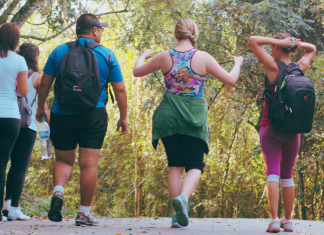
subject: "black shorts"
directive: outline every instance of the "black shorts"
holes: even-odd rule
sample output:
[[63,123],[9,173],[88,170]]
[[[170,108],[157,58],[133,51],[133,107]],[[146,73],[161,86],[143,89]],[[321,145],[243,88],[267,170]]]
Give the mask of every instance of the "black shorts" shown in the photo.
[[96,149],[101,149],[103,144],[108,125],[108,116],[105,108],[96,108],[89,111],[77,114],[69,115],[63,115],[51,113],[50,126],[50,137],[52,141],[54,148],[58,150],[64,151],[73,150],[77,148],[77,144],[79,144],[79,147],[85,148]]
[[206,146],[205,141],[199,138],[191,136],[185,135],[176,134],[162,138],[162,142],[163,142],[168,160],[168,167],[185,167],[185,171],[187,172],[192,169],[199,169],[202,173],[205,165],[204,161],[204,153]]

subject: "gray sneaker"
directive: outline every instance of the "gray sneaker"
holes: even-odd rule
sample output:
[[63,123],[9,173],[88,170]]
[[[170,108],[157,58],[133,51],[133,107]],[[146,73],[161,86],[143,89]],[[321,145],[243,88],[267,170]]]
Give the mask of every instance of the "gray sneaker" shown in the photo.
[[280,220],[278,219],[272,219],[270,222],[268,229],[267,228],[266,232],[273,233],[279,233],[280,231]]
[[61,222],[63,217],[62,214],[62,209],[64,201],[64,197],[62,193],[60,192],[56,192],[52,197],[50,208],[48,215],[49,220],[56,222]]
[[90,226],[97,226],[99,225],[99,221],[96,221],[94,217],[90,214],[88,216],[84,213],[82,212],[78,212],[76,220],[76,225],[79,226],[83,225]]
[[293,232],[294,230],[293,225],[294,227],[294,225],[292,220],[288,220],[284,218],[286,217],[282,217],[280,220],[280,227],[283,228],[284,228],[284,232]]

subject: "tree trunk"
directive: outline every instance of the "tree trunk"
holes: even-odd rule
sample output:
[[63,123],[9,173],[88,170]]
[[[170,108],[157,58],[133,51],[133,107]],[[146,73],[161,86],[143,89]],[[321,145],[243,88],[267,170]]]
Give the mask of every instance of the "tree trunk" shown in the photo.
[[313,189],[312,202],[311,200],[312,208],[312,220],[315,220],[316,218],[314,204],[316,203],[314,202],[316,195],[316,187],[319,174],[319,163],[317,159],[316,164],[316,173]]
[[[134,175],[135,173],[134,186],[135,187],[134,194],[134,217],[138,217],[137,214],[137,200],[138,192],[137,194],[138,189],[137,186],[138,182],[137,169],[138,168],[137,163],[138,165],[137,157],[136,148],[135,150],[135,168]],[[134,134],[134,129],[133,132]],[[134,140],[134,137],[133,138]]]
[[278,209],[278,217],[281,218],[282,204],[282,192],[283,191],[279,190],[279,194]]
[[45,1],[41,0],[28,0],[25,4],[15,15],[11,21],[12,22],[18,25],[19,28],[23,26],[23,25],[29,18],[38,7],[44,4]]
[[298,174],[299,172],[299,183],[300,193],[299,191],[300,198],[300,202],[301,208],[300,206],[301,214],[301,219],[306,220],[306,208],[304,200],[305,200],[305,196],[304,181],[303,177],[304,175],[304,168],[302,165],[299,169]]
[[2,9],[8,0],[0,0],[0,11]]
[[[1,25],[7,22],[7,21],[9,17],[17,6],[19,4],[20,0],[13,0],[7,7],[4,11],[0,17],[0,25]],[[1,10],[1,6],[0,8]]]

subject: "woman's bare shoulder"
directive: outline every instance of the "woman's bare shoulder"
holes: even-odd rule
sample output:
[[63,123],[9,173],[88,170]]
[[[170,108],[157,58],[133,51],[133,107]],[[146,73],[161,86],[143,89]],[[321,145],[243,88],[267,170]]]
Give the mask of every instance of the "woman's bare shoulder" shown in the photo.
[[213,60],[213,58],[208,52],[200,50],[197,50],[194,55],[195,60],[196,60],[206,63],[209,61]]
[[34,88],[37,89],[38,89],[39,86],[41,82],[42,75],[39,73],[35,79],[37,80],[34,82]]
[[170,56],[170,50],[166,50],[159,53],[159,54],[163,56]]

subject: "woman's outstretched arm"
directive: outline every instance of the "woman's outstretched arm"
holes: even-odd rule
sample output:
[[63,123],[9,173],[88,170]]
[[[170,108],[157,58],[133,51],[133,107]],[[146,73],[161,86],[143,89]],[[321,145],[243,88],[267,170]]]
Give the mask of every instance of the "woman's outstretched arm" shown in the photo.
[[217,62],[210,54],[206,53],[206,68],[207,72],[218,79],[225,84],[228,85],[234,86],[238,79],[240,74],[240,70],[243,63],[243,57],[238,57],[232,56],[232,57],[234,61],[234,66],[230,72],[228,72],[221,67]]
[[145,59],[151,58],[153,51],[149,49],[147,49],[141,54],[139,58],[136,62],[133,71],[133,75],[136,77],[140,77],[145,76],[158,70],[161,69],[160,64],[161,66],[161,61],[163,58],[163,53],[165,53],[166,52],[162,52],[155,56],[149,61],[146,63],[144,63]]

